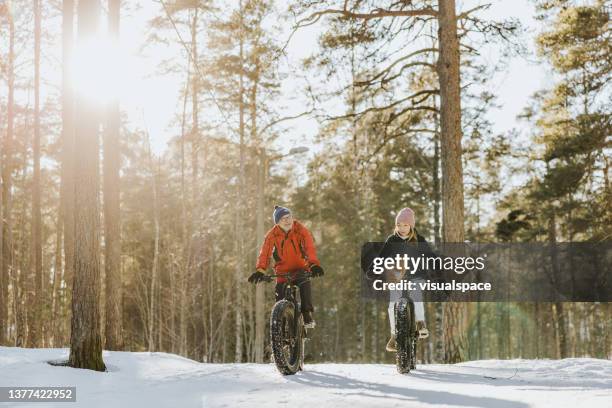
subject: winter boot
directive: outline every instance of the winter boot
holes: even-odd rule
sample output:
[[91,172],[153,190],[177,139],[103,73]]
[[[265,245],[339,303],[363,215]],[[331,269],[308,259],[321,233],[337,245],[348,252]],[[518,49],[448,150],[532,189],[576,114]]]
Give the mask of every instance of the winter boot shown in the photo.
[[424,321],[417,321],[416,324],[417,338],[420,339],[424,339],[428,337],[429,335],[428,329],[426,328],[425,323]]
[[315,327],[316,323],[313,318],[312,314],[313,313],[309,311],[307,312],[303,312],[303,315],[304,327],[308,329],[312,329]]
[[392,334],[386,346],[386,351],[391,352],[395,352],[397,351],[396,336],[395,334]]

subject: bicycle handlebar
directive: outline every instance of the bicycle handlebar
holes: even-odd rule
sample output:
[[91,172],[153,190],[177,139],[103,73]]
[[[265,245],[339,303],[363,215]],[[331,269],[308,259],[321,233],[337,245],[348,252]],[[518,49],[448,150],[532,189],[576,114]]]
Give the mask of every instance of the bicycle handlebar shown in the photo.
[[265,275],[264,277],[264,281],[269,282],[271,282],[276,278],[292,277],[293,279],[306,278],[311,278],[311,273],[302,271],[301,272],[293,273],[287,273],[277,274]]

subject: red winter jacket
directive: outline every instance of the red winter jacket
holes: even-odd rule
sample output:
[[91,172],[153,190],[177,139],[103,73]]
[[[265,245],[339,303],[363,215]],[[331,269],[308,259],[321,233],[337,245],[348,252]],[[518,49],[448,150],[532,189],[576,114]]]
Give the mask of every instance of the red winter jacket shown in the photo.
[[[292,228],[286,233],[278,224],[268,231],[258,257],[256,269],[265,271],[269,264],[270,257],[274,257],[275,262],[274,267],[275,274],[280,274],[290,272],[296,272],[300,270],[309,270],[312,265],[320,265],[316,252],[312,235],[308,229],[302,224],[295,219]],[[286,282],[285,278],[277,278],[277,282]]]

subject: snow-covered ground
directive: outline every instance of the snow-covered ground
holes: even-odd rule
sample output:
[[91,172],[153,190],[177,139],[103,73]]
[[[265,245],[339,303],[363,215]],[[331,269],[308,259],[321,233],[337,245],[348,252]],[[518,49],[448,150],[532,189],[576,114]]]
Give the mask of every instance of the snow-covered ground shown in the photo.
[[33,407],[171,407],[176,408],[199,407],[272,407],[279,406],[321,408],[328,407],[426,407],[430,406],[518,408],[535,407],[607,407],[612,407],[612,361],[593,359],[537,360],[491,360],[470,362],[454,365],[422,365],[408,375],[399,375],[393,365],[357,364],[306,364],[305,371],[293,376],[281,377],[273,364],[204,364],[166,353],[103,352],[108,371],[103,373],[48,365],[46,361],[67,359],[68,349],[31,349],[0,347],[0,386],[76,386],[77,403],[0,403],[0,406]]

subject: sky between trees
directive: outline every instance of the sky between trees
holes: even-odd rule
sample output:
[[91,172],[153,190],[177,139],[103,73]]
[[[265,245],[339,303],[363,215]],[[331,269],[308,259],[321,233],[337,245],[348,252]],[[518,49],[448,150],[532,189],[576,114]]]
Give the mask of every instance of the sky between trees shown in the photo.
[[[122,108],[132,129],[149,129],[154,152],[160,155],[166,148],[166,144],[175,133],[178,126],[173,120],[180,110],[180,94],[184,81],[183,73],[160,74],[158,66],[164,59],[182,57],[184,52],[174,31],[168,31],[166,37],[170,42],[167,46],[153,43],[147,43],[147,36],[150,30],[149,22],[152,17],[161,13],[161,5],[157,1],[140,0],[122,5],[120,50],[119,55],[123,66],[118,87]],[[499,108],[489,110],[487,115],[491,122],[494,133],[503,133],[522,126],[515,118],[526,106],[530,96],[536,91],[550,86],[552,79],[547,73],[546,62],[538,61],[534,53],[534,37],[538,34],[537,24],[533,18],[535,12],[533,4],[528,0],[495,1],[490,9],[483,11],[483,17],[518,18],[526,31],[521,39],[527,50],[525,55],[512,55],[505,59],[505,68],[489,85],[491,91],[498,96]],[[296,91],[303,90],[306,84],[300,73],[301,60],[318,51],[317,38],[321,30],[321,24],[298,30],[287,44],[286,51],[287,55],[280,69],[289,75],[282,82],[283,92],[277,102],[288,116],[307,110],[308,101],[307,96]],[[317,121],[311,117],[303,117],[286,124],[288,132],[276,142],[276,149],[286,150],[296,145],[307,145],[313,154],[318,148],[313,140],[319,129]],[[41,93],[43,104],[48,94],[59,94],[61,87],[61,43],[42,47],[44,65],[41,69],[42,81]],[[480,51],[483,59],[493,64],[500,58],[499,51],[495,45],[482,47]],[[58,34],[61,27],[61,16],[51,19],[45,19],[44,29]],[[469,9],[484,2],[472,0],[458,1],[457,11]],[[290,30],[287,20],[282,33],[283,38],[289,38]],[[16,100],[27,99],[29,95],[16,93]],[[218,110],[213,107],[211,114],[219,115]],[[308,160],[304,157],[298,165],[305,164]],[[4,86],[0,92],[6,93]]]

